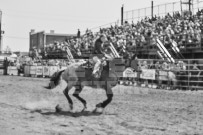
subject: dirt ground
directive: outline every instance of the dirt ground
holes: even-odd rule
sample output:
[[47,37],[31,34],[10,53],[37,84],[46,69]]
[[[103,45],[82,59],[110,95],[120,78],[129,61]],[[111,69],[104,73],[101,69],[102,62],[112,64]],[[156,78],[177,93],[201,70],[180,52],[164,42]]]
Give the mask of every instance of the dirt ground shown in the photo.
[[[96,104],[106,99],[104,91],[100,89],[94,89],[86,87],[81,94],[82,97],[87,100],[88,106],[87,111],[80,113],[82,108],[82,104],[72,96],[71,97],[74,103],[74,111],[69,111],[68,103],[61,91],[65,86],[63,81],[60,86],[51,91],[43,88],[48,83],[49,79],[37,78],[31,78],[12,76],[0,76],[0,134],[3,135],[203,135],[203,91],[173,91],[137,88],[137,87],[116,86],[113,90],[114,92],[114,97],[112,103],[105,109],[104,113],[100,115],[92,113],[91,112],[94,108]],[[59,114],[55,113],[55,107],[58,103],[64,110]]]

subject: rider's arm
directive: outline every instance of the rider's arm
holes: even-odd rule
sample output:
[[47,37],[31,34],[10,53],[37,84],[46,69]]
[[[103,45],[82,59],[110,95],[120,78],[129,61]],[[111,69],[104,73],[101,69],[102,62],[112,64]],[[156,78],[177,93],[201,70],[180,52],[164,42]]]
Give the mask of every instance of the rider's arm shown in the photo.
[[97,58],[97,62],[96,62],[93,70],[93,74],[94,74],[98,71],[99,71],[101,63],[102,62],[98,59]]

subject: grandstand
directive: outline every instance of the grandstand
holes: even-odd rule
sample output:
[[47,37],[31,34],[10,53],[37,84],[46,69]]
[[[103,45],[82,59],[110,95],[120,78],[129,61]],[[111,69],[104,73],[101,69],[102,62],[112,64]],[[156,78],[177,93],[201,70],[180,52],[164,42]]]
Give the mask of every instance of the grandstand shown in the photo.
[[[55,43],[53,39],[51,42],[40,42],[40,38],[37,39],[38,46],[42,46],[45,48],[44,53],[51,52],[49,54],[56,57],[65,58],[68,49],[72,52],[75,58],[79,52],[85,55],[90,53],[95,39],[99,34],[106,34],[109,40],[114,46],[119,53],[126,58],[129,58],[134,55],[141,59],[159,59],[166,60],[170,62],[174,62],[178,59],[194,59],[203,58],[203,42],[202,44],[203,35],[203,11],[200,6],[194,8],[196,4],[189,0],[189,3],[183,2],[179,2],[167,3],[162,5],[152,6],[150,10],[144,8],[131,11],[125,11],[124,16],[124,21],[120,27],[116,22],[113,27],[112,22],[110,27],[102,28],[94,34],[91,30],[87,30],[85,34],[78,39],[75,35],[73,39],[67,38],[65,39],[63,38],[56,42]],[[177,10],[177,6],[182,5],[184,4],[189,4],[189,8],[181,9]],[[30,48],[34,47],[32,46],[33,41],[30,41]],[[56,52],[64,52],[64,56],[60,57],[61,53]],[[36,36],[36,34],[30,34],[32,39],[33,40],[33,36]],[[202,1],[199,1],[198,5],[200,5]],[[145,14],[141,14],[143,9]],[[140,12],[136,17],[136,12]],[[38,37],[40,37],[40,33],[38,33]],[[165,6],[165,9],[160,9]],[[167,9],[171,9],[168,12]],[[147,11],[151,11],[148,14]],[[166,11],[163,13],[160,11]],[[65,35],[66,37],[71,35]],[[47,36],[51,34],[46,34]],[[132,21],[132,23],[128,22]]]
[[182,1],[174,2],[154,6],[152,0],[152,7],[133,10],[127,11],[124,12],[124,21],[131,22],[137,22],[131,24],[131,29],[136,29],[131,31],[131,33],[128,32],[128,35],[133,35],[132,40],[134,37],[136,44],[135,42],[136,50],[136,54],[139,58],[150,59],[148,58],[155,59],[161,58],[169,61],[173,61],[173,59],[198,59],[203,58],[202,47],[202,43],[203,35],[202,37],[203,29],[202,23],[203,17],[203,1],[185,0]]
[[35,30],[31,30],[30,35],[30,46],[29,51],[30,56],[35,55],[42,55],[42,57],[52,59],[52,58],[57,59],[66,59],[67,57],[67,50],[61,51],[65,45],[66,41],[69,39],[75,38],[76,36],[76,34],[61,34],[55,33],[52,29],[49,34],[44,31],[40,32],[35,32]]

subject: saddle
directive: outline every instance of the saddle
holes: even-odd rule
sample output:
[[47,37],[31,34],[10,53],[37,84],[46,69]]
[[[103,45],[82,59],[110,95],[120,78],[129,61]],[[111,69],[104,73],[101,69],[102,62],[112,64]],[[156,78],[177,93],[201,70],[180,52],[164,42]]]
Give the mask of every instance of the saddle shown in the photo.
[[[101,77],[101,74],[103,70],[103,67],[107,65],[105,60],[102,60],[99,70],[93,75],[94,78],[98,78],[97,79]],[[94,66],[93,62],[87,61],[87,62],[81,65],[82,67],[86,69],[91,69],[89,70],[93,71]]]

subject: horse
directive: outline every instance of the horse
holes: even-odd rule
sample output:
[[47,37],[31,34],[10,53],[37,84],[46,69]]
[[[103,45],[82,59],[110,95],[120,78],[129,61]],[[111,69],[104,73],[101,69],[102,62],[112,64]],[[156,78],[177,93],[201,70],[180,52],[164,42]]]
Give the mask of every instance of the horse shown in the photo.
[[[77,62],[69,65],[66,69],[55,73],[56,74],[51,77],[48,87],[44,88],[51,89],[52,89],[59,85],[61,79],[63,79],[67,84],[67,86],[63,92],[67,99],[71,110],[73,109],[73,104],[72,100],[69,95],[69,91],[74,87],[75,87],[75,92],[74,90],[73,96],[79,100],[83,104],[83,108],[81,112],[85,111],[87,108],[87,102],[79,95],[82,91],[85,85],[94,88],[100,88],[104,90],[105,90],[107,98],[106,100],[102,102],[97,104],[95,110],[94,108],[93,112],[97,112],[97,108],[98,109],[102,110],[101,114],[102,113],[105,107],[111,102],[113,98],[113,94],[112,89],[114,87],[118,84],[118,75],[123,72],[125,68],[122,68],[124,65],[123,59],[118,58],[120,59],[114,59],[111,61],[107,61],[105,66],[102,66],[102,69],[101,74],[99,78],[95,78],[92,74],[93,67],[88,67],[82,66],[85,64],[81,64]],[[120,67],[121,72],[118,72],[114,69],[117,69]],[[57,105],[56,107],[56,111],[60,111]]]

